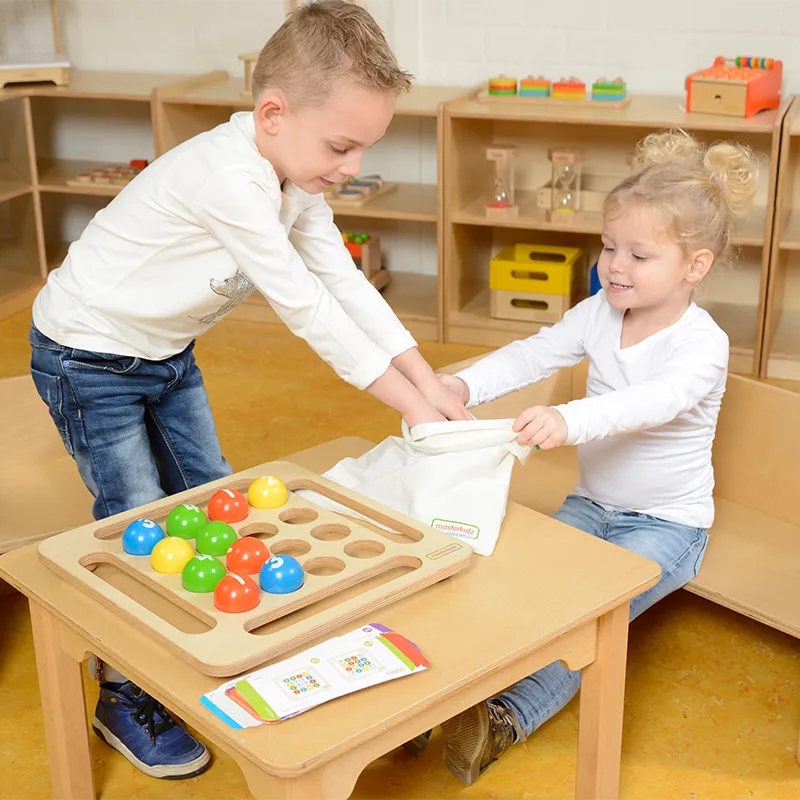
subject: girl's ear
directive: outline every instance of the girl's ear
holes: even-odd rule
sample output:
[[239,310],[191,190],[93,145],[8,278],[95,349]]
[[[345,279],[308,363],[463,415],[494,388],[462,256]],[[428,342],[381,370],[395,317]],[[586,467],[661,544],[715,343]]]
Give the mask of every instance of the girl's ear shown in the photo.
[[691,260],[688,271],[686,275],[686,280],[692,285],[696,285],[700,283],[706,275],[712,266],[714,259],[713,253],[707,249],[702,249],[692,254]]

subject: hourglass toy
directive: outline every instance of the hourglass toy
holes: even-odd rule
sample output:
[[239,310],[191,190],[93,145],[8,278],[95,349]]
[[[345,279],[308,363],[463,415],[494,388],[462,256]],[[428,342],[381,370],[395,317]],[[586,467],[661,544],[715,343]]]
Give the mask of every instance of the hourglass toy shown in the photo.
[[488,219],[504,220],[517,218],[519,209],[514,200],[514,185],[513,162],[517,155],[518,151],[517,147],[509,145],[487,146],[485,152],[487,160],[495,164],[494,184],[486,206],[486,215]]
[[551,208],[549,214],[549,220],[564,220],[574,218],[576,213],[580,210],[580,200],[582,164],[586,158],[584,151],[571,149],[550,149],[548,156],[552,164],[552,179]]

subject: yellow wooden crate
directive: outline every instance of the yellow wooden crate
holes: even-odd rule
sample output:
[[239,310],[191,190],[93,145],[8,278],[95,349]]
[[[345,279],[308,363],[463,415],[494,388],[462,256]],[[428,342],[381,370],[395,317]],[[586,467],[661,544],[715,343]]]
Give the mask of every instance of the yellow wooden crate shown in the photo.
[[532,293],[497,290],[490,290],[490,316],[494,318],[525,321],[551,324],[559,321],[571,305],[571,299],[569,295],[540,294]]
[[490,288],[495,290],[569,296],[572,292],[583,251],[578,248],[523,244],[506,246],[490,262]]

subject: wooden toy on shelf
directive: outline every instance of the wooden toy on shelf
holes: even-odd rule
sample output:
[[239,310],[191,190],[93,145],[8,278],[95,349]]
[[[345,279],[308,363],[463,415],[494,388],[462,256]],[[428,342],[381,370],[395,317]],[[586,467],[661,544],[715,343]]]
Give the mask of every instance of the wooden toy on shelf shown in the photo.
[[384,181],[379,174],[371,174],[349,179],[345,182],[329,187],[323,192],[329,203],[344,203],[355,206],[363,205],[374,200],[379,197],[397,190],[399,184]]
[[768,58],[740,57],[729,59],[720,56],[715,59],[713,66],[689,75],[686,80],[687,111],[691,112],[741,117],[751,117],[763,110],[779,108],[782,79],[782,61]]
[[605,78],[599,78],[593,83],[591,92],[587,94],[586,83],[575,77],[563,78],[559,81],[552,82],[547,77],[529,75],[522,80],[502,75],[488,79],[487,85],[474,95],[477,100],[483,102],[525,105],[529,103],[545,103],[553,105],[568,105],[576,107],[596,107],[600,105],[613,110],[626,108],[630,103],[625,80],[620,77],[610,81]]
[[[38,558],[64,580],[95,598],[206,675],[228,677],[278,657],[353,620],[458,572],[470,563],[472,548],[443,533],[363,497],[290,462],[272,462],[114,517],[53,536],[39,545]],[[154,550],[123,536],[127,528],[142,518],[163,531],[169,528],[169,514],[184,503],[206,519],[209,501],[218,490],[227,488],[246,493],[250,502],[246,519],[229,523],[215,521],[179,536],[149,537]],[[241,560],[228,564],[226,542],[239,542],[250,537],[264,541],[272,560],[253,568],[253,593],[244,608],[229,608],[215,590],[231,569],[241,567]],[[247,488],[260,483],[284,490],[263,502]],[[276,583],[270,569],[290,565],[299,567],[289,579]],[[376,586],[374,577],[395,572]],[[175,561],[166,557],[165,551],[175,550]],[[322,505],[332,501],[341,512]],[[195,550],[209,558],[196,558]]]
[[366,233],[342,232],[343,240],[356,265],[379,292],[390,283],[390,272],[382,266],[380,238]]
[[495,164],[495,169],[493,189],[486,206],[485,211],[487,218],[497,220],[506,220],[518,218],[519,209],[515,202],[513,161],[518,153],[518,147],[509,145],[492,145],[484,148],[487,160]]
[[245,85],[241,94],[245,97],[252,97],[252,81],[253,71],[260,52],[250,52],[238,55],[239,60],[243,62],[244,72],[244,81]]
[[572,305],[579,300],[583,285],[582,274],[586,270],[581,266],[585,252],[578,248],[548,246],[528,244],[518,244],[505,247],[490,262],[490,316],[500,319],[518,320],[551,324],[557,322]]
[[548,154],[552,167],[551,190],[551,205],[547,216],[549,221],[556,219],[560,221],[574,219],[581,206],[582,163],[586,160],[585,151],[578,149],[561,148],[563,149],[551,149]]
[[40,51],[21,57],[14,57],[10,55],[0,56],[0,90],[8,84],[38,82],[51,82],[59,86],[65,86],[69,84],[70,63],[63,53],[60,35],[57,4],[56,0],[49,0],[53,45],[53,51],[44,53]]
[[129,165],[107,166],[98,168],[78,175],[66,180],[67,185],[73,186],[102,185],[124,186],[135,178],[148,164],[147,160],[136,159],[130,161]]

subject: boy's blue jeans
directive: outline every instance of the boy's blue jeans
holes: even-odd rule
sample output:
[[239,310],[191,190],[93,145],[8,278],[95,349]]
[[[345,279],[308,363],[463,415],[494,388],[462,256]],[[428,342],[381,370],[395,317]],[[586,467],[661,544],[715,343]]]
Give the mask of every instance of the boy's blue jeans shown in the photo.
[[[698,574],[708,539],[706,530],[689,527],[638,513],[609,510],[586,498],[571,494],[553,517],[567,524],[644,556],[658,563],[662,571],[660,583],[632,600],[630,607],[631,621],[668,594],[682,587]],[[580,671],[570,671],[558,661],[521,680],[494,699],[514,711],[526,737],[565,706],[577,692],[580,685]]]
[[[32,348],[31,373],[38,392],[45,402],[68,453],[75,459],[82,479],[94,497],[93,516],[102,519],[233,473],[222,453],[202,376],[193,354],[194,343],[173,358],[157,361],[74,349],[55,342],[32,325],[29,340]],[[103,680],[122,683],[127,679],[118,672],[104,665]],[[97,673],[97,663],[93,656],[88,667],[91,675]]]
[[36,388],[47,406],[69,454],[74,457],[84,483],[95,498],[93,516],[101,519],[231,474],[233,471],[223,456],[203,380],[193,354],[193,343],[183,352],[162,362],[74,349],[51,340],[33,326],[29,338],[32,349],[31,372]]

